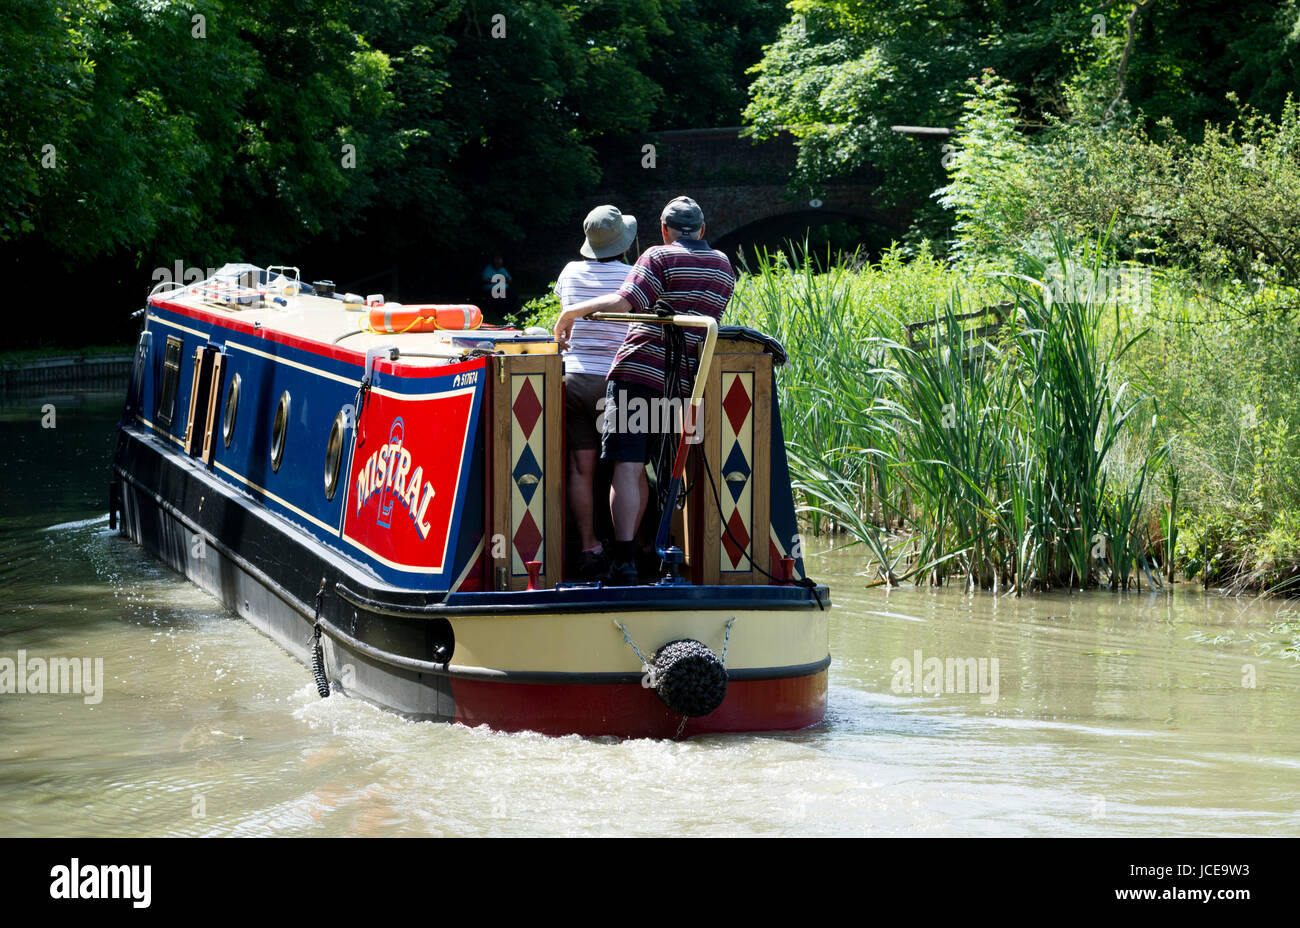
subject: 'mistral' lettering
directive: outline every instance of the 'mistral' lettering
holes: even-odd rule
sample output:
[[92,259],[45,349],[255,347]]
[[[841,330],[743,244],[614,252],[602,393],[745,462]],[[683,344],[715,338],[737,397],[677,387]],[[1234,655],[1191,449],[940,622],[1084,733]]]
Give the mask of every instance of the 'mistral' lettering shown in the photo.
[[371,497],[387,488],[392,490],[395,497],[407,511],[422,539],[427,538],[431,526],[424,520],[427,509],[435,494],[434,486],[424,479],[424,467],[418,463],[411,471],[413,461],[411,453],[400,444],[385,444],[372,454],[357,475],[356,490],[356,515],[359,516],[364,506]]

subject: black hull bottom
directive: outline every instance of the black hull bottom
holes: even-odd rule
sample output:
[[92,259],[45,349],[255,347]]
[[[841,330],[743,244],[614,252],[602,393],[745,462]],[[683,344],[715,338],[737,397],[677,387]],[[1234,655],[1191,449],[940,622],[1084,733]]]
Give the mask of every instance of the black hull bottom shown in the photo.
[[[151,446],[152,442],[123,430],[114,477],[121,532],[230,608],[310,668],[316,598],[322,579],[340,580],[338,565],[319,555],[318,546],[285,537],[281,526],[256,524],[261,520],[249,515],[240,501],[188,460],[179,461]],[[335,600],[335,609],[322,609],[322,616],[343,634],[321,637],[330,687],[415,719],[450,721],[455,717],[450,681],[446,676],[402,669],[376,659],[339,639],[368,622],[383,627],[385,618],[353,609],[345,616]],[[240,537],[262,551],[265,570],[230,549],[220,538]],[[174,504],[146,484],[151,475],[159,488],[172,487]],[[276,580],[285,575],[298,581],[291,587]],[[237,533],[217,535],[220,525]],[[204,485],[194,479],[200,476],[211,482]],[[135,465],[123,466],[124,457]]]

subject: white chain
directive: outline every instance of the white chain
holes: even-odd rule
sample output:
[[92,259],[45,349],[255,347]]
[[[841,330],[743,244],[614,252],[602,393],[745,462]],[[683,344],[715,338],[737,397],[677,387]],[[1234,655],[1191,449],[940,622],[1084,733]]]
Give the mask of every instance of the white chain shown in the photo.
[[728,620],[725,629],[724,641],[720,660],[725,668],[731,632],[734,622],[734,616]]
[[624,640],[632,649],[641,663],[641,668],[643,675],[649,674],[649,687],[653,688],[656,683],[655,668],[637,646],[624,625],[615,619],[612,619],[614,625],[621,631]]

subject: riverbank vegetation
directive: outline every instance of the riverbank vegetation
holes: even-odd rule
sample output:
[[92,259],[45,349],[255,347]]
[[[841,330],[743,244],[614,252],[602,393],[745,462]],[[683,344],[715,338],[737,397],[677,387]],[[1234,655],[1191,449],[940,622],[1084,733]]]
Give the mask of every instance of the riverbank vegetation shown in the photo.
[[779,380],[783,413],[797,483],[810,531],[844,532],[866,546],[874,568],[887,583],[908,575],[938,583],[956,575],[972,586],[1021,591],[1067,586],[1159,584],[1171,528],[1153,488],[1170,474],[1169,449],[1159,436],[1154,399],[1125,380],[1123,363],[1137,341],[1114,316],[1114,302],[1089,298],[1102,287],[1101,247],[1073,256],[1060,238],[1054,256],[1063,272],[1054,277],[1047,264],[1028,256],[1020,273],[988,269],[966,286],[967,268],[952,267],[924,254],[905,262],[891,253],[879,265],[815,272],[811,261],[793,269],[782,261],[763,264],[739,286],[730,318],[779,335],[793,359]]
[[1048,586],[1156,587],[1176,574],[1242,589],[1295,591],[1300,585],[1300,108],[1291,95],[1300,63],[1300,10],[1294,2],[1212,5],[1183,1],[987,5],[951,0],[912,17],[894,0],[802,0],[755,70],[747,121],[756,136],[792,131],[800,148],[796,180],[816,192],[820,180],[871,160],[895,201],[923,199],[895,248],[873,263],[817,256],[761,262],[739,284],[730,317],[780,334],[793,358],[779,386],[808,529],[863,543],[872,575],[1023,590]]
[[1014,87],[987,71],[968,86],[946,183],[935,196],[954,218],[947,261],[922,248],[894,250],[875,264],[766,261],[740,281],[730,318],[779,334],[793,357],[780,391],[809,530],[843,532],[867,548],[872,570],[888,580],[902,573],[938,582],[956,574],[972,585],[1020,590],[1053,586],[1158,586],[1177,572],[1213,585],[1292,592],[1300,582],[1300,196],[1300,108],[1289,98],[1275,120],[1245,106],[1227,125],[1207,125],[1195,144],[1163,125],[1060,120],[1031,136],[1020,130]]

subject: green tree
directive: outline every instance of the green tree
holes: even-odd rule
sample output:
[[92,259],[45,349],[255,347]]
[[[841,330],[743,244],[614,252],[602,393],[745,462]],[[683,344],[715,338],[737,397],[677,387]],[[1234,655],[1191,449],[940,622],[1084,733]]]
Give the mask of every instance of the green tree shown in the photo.
[[361,262],[405,250],[441,248],[472,250],[541,233],[599,178],[594,146],[660,126],[736,122],[745,94],[745,71],[783,13],[761,0],[505,0],[491,5],[472,0],[206,0],[199,9],[175,0],[10,0],[0,24],[0,88],[9,118],[0,129],[0,240],[9,263],[84,266],[92,260],[137,269],[180,259],[198,267],[234,258],[270,261],[320,248],[361,244],[348,253]]
[[1141,111],[1149,129],[1162,119],[1195,142],[1206,123],[1232,120],[1234,107],[1223,96],[1230,90],[1268,116],[1278,117],[1300,70],[1300,11],[1294,1],[1247,0],[1227,6],[1214,0],[1115,0],[1042,3],[1035,0],[796,0],[788,5],[793,15],[757,66],[745,118],[754,133],[764,138],[784,130],[793,133],[800,147],[796,183],[812,188],[869,163],[882,171],[881,202],[912,205],[931,235],[944,228],[936,213],[925,208],[929,192],[944,183],[941,142],[894,133],[891,125],[955,126],[967,81],[990,68],[1015,86],[1020,130],[1031,132],[1057,120],[1122,122]]

